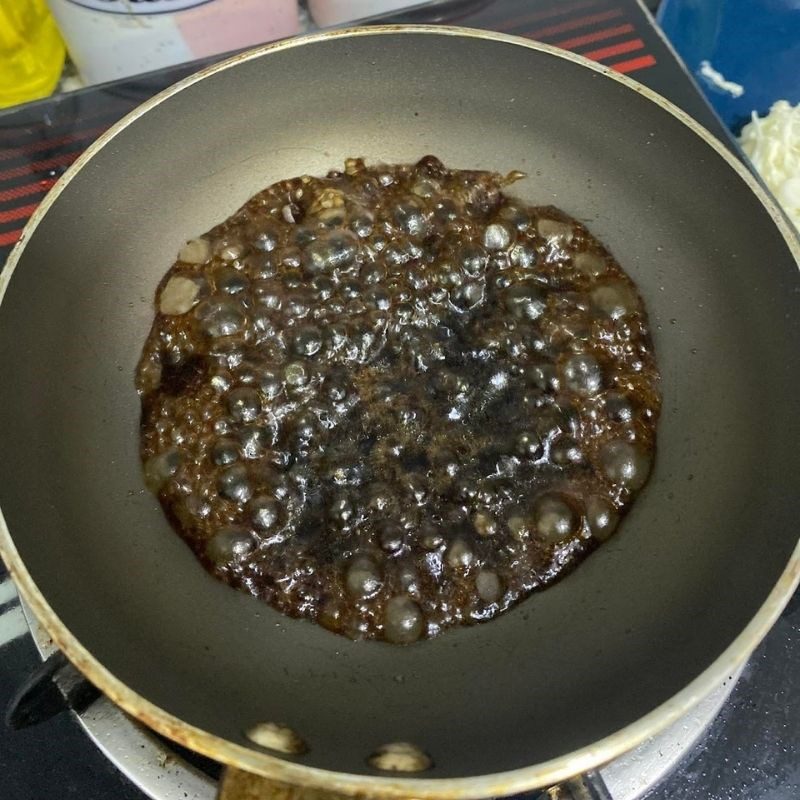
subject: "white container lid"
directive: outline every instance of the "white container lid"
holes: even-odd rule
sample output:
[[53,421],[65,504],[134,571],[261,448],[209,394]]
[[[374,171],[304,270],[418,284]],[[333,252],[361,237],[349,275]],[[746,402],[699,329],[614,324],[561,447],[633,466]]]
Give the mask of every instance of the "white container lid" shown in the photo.
[[308,8],[314,22],[319,26],[324,27],[362,19],[406,7],[421,5],[424,0],[308,0]]

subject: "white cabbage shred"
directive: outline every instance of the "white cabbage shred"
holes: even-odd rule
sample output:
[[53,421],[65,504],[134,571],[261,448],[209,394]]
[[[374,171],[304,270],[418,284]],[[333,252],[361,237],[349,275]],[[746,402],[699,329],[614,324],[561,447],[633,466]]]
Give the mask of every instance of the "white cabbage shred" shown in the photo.
[[793,106],[785,100],[778,100],[771,108],[767,115],[761,119],[754,111],[749,123],[743,127],[740,137],[742,148],[795,225],[800,231],[800,104]]
[[729,93],[732,97],[737,98],[741,97],[745,92],[744,87],[740,84],[728,80],[706,60],[700,62],[699,75],[705,79],[708,83],[723,92]]

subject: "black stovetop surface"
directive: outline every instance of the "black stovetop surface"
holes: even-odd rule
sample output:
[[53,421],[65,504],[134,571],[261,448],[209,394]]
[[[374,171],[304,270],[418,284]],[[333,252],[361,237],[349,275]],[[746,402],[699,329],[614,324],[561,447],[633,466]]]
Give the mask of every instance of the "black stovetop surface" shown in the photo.
[[[648,793],[645,800],[800,800],[800,594],[796,596],[753,657],[722,712],[705,737],[667,779]],[[527,36],[574,50],[630,75],[672,100],[735,149],[728,135],[680,63],[661,39],[645,9],[634,0],[473,0],[458,7],[446,1],[426,11],[395,15],[391,21],[443,22],[497,30]],[[25,222],[57,177],[95,137],[129,110],[195,69],[197,65],[178,67],[66,95],[0,113],[0,265],[4,260]],[[75,797],[84,800],[144,800],[144,795],[104,757],[69,714],[63,714],[37,727],[15,732],[0,727],[0,797],[4,800],[58,800]],[[3,568],[0,563],[0,707],[5,706],[18,685],[40,661]]]

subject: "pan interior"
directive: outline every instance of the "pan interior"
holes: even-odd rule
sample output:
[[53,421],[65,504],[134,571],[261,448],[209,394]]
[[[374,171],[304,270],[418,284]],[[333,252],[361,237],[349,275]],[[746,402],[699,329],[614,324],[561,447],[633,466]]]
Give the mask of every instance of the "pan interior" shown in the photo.
[[[22,559],[57,615],[100,662],[150,702],[220,737],[247,745],[243,731],[260,720],[287,723],[309,743],[301,763],[343,772],[368,773],[367,755],[385,742],[413,741],[431,755],[435,765],[424,777],[474,776],[532,765],[591,743],[652,711],[709,666],[755,614],[784,568],[797,537],[800,424],[795,409],[800,312],[796,264],[772,220],[744,182],[695,133],[640,94],[568,60],[509,43],[441,34],[397,32],[324,40],[243,61],[185,88],[128,125],[92,158],[57,198],[21,255],[0,312],[0,448],[0,505]],[[293,621],[209,578],[171,530],[142,481],[137,453],[139,408],[132,373],[152,316],[152,292],[182,242],[225,218],[253,193],[282,177],[327,171],[351,155],[388,163],[414,160],[431,152],[453,167],[526,171],[513,192],[530,203],[554,203],[588,224],[638,283],[649,309],[663,378],[664,403],[655,473],[618,535],[566,579],[489,624],[461,629],[410,647],[350,642],[307,622]]]

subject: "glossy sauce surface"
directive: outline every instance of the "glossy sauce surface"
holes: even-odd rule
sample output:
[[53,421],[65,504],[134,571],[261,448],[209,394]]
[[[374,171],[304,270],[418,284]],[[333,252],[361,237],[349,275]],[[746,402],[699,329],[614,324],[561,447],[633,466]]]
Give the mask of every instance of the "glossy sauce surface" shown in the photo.
[[156,292],[156,316],[136,374],[142,402],[141,450],[146,478],[179,533],[213,574],[292,616],[307,617],[345,636],[405,643],[436,635],[449,626],[486,621],[564,574],[611,535],[651,471],[660,401],[659,380],[643,304],[631,280],[586,228],[553,207],[529,207],[503,193],[516,176],[449,170],[431,155],[412,165],[366,167],[360,159],[347,160],[344,171],[283,181],[260,192],[227,221],[185,245]]

